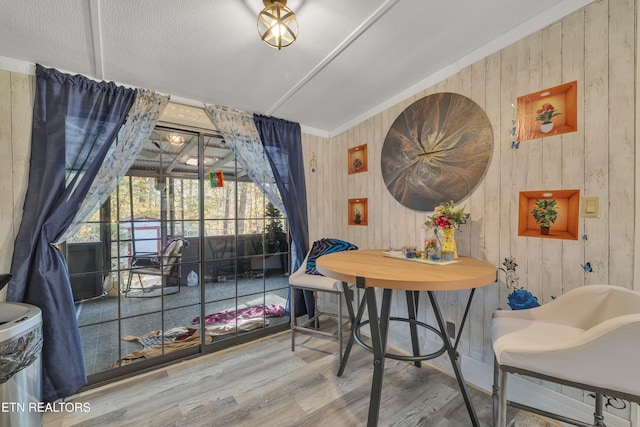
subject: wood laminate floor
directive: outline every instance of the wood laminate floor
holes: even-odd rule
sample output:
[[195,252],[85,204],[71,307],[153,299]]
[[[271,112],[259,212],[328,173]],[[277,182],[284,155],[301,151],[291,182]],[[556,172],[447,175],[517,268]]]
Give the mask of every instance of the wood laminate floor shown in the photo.
[[[45,413],[45,427],[79,426],[121,427],[128,426],[205,426],[209,427],[264,426],[317,426],[346,427],[366,425],[372,370],[372,355],[355,344],[345,374],[339,379],[336,375],[338,365],[337,342],[317,337],[300,336],[295,352],[290,352],[290,332],[284,332],[246,344],[175,364],[152,372],[87,391],[69,398],[67,402],[82,403],[87,411]],[[420,369],[410,363],[386,360],[379,426],[406,426],[454,427],[471,425],[465,406],[454,379],[425,363]],[[491,397],[478,389],[468,388],[482,426],[491,426]],[[509,408],[508,416],[512,427],[546,427],[557,426],[537,417]]]

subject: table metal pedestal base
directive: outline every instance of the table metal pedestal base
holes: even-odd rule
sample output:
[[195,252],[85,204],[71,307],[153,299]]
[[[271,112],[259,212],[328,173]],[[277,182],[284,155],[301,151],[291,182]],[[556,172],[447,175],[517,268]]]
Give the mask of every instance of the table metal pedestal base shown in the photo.
[[[338,376],[343,374],[354,342],[357,342],[366,349],[373,352],[374,358],[373,364],[374,368],[371,391],[367,426],[372,427],[377,427],[380,407],[385,359],[390,358],[401,360],[412,361],[419,367],[421,360],[433,359],[446,352],[449,356],[457,381],[473,426],[478,427],[480,424],[469,396],[458,360],[457,348],[468,314],[475,289],[472,288],[454,345],[452,345],[447,331],[446,324],[436,298],[433,291],[427,291],[438,325],[438,329],[417,321],[416,316],[418,296],[418,291],[406,291],[407,298],[408,318],[404,319],[390,317],[390,308],[392,293],[392,289],[384,289],[381,307],[379,316],[375,292],[375,287],[366,287],[364,278],[356,277],[356,286],[364,290],[364,296],[360,304],[345,351],[341,360]],[[403,356],[387,353],[386,348],[389,324],[390,320],[398,320],[408,322],[411,328],[411,336],[413,356]],[[443,347],[435,352],[425,355],[420,355],[417,333],[417,326],[427,327],[433,332],[440,336],[443,342]],[[371,335],[372,347],[365,345],[359,337],[359,328],[369,323]],[[362,322],[365,307],[368,311],[369,321]]]

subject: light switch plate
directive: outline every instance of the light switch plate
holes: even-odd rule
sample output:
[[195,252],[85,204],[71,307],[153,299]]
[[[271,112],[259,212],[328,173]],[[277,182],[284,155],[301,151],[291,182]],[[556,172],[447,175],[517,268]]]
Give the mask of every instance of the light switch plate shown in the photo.
[[582,216],[589,218],[600,218],[600,200],[599,196],[584,196],[582,199]]

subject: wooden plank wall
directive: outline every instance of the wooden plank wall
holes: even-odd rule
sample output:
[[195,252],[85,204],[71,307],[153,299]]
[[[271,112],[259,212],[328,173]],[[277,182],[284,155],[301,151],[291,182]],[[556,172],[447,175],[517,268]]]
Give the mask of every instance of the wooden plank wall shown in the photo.
[[[635,177],[635,36],[636,0],[603,0],[594,3],[470,66],[432,87],[329,139],[304,135],[305,160],[315,151],[318,161],[318,172],[307,175],[311,241],[328,236],[343,238],[363,248],[384,248],[418,244],[423,235],[420,228],[430,213],[413,211],[402,206],[387,191],[381,175],[380,154],[387,131],[397,116],[414,101],[432,93],[445,91],[459,93],[472,99],[486,111],[493,127],[494,145],[489,168],[480,186],[462,203],[471,214],[471,221],[457,234],[458,250],[463,255],[481,258],[499,267],[506,256],[515,256],[521,286],[531,290],[542,304],[569,290],[586,284],[607,283],[633,288]],[[600,196],[601,218],[579,218],[579,240],[543,239],[517,236],[518,197],[520,190],[579,189],[582,196]],[[578,131],[520,143],[520,149],[512,149],[509,131],[516,118],[516,97],[574,80],[578,81]],[[493,362],[488,326],[492,314],[498,307],[507,308],[507,291],[502,274],[499,283],[480,289],[473,303],[468,328],[461,342],[460,353],[488,364]],[[368,197],[369,226],[348,226],[347,221],[347,198]],[[368,172],[351,175],[347,174],[347,148],[368,143]],[[438,294],[449,319],[460,319],[468,292]],[[400,333],[390,335],[390,342],[409,349],[408,343],[399,341]],[[405,301],[397,296],[393,308],[396,312],[403,313]],[[431,318],[430,308],[422,308],[419,317],[423,320]],[[591,262],[593,273],[585,273],[580,265]],[[581,393],[563,388],[565,393],[581,398]],[[421,307],[429,307],[422,298]]]
[[[0,70],[0,154],[0,195],[3,199],[0,203],[0,246],[2,250],[0,254],[0,273],[10,272],[10,268],[15,236],[21,221],[24,198],[27,185],[33,102],[35,94],[35,77],[27,75]],[[0,294],[0,302],[5,300],[6,288]]]

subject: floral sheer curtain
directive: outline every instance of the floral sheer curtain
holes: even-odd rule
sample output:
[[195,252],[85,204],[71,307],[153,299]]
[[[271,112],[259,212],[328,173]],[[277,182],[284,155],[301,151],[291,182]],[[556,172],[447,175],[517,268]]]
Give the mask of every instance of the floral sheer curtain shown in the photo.
[[133,164],[136,158],[142,149],[143,143],[150,134],[169,101],[170,97],[165,95],[161,95],[145,89],[137,89],[136,100],[129,113],[126,121],[118,133],[115,146],[112,147],[96,176],[72,223],[59,241],[63,242],[75,235],[82,226],[104,203]]
[[284,205],[277,186],[275,182],[275,178],[264,152],[264,149],[254,122],[253,114],[239,111],[226,107],[215,105],[206,106],[206,111],[218,129],[222,134],[227,144],[233,152],[237,160],[254,184],[258,186],[268,200],[281,212],[286,212]]
[[[266,197],[277,209],[286,214],[291,232],[293,260],[292,269],[298,268],[308,252],[308,223],[306,207],[306,193],[302,161],[300,128],[298,124],[281,120],[239,111],[223,106],[212,105],[205,108],[217,129],[221,132],[236,158],[253,182],[262,190]],[[315,300],[311,291],[296,290],[297,316],[307,314],[313,316],[315,308]],[[287,313],[291,302],[287,301]],[[264,127],[259,132],[258,126]]]

